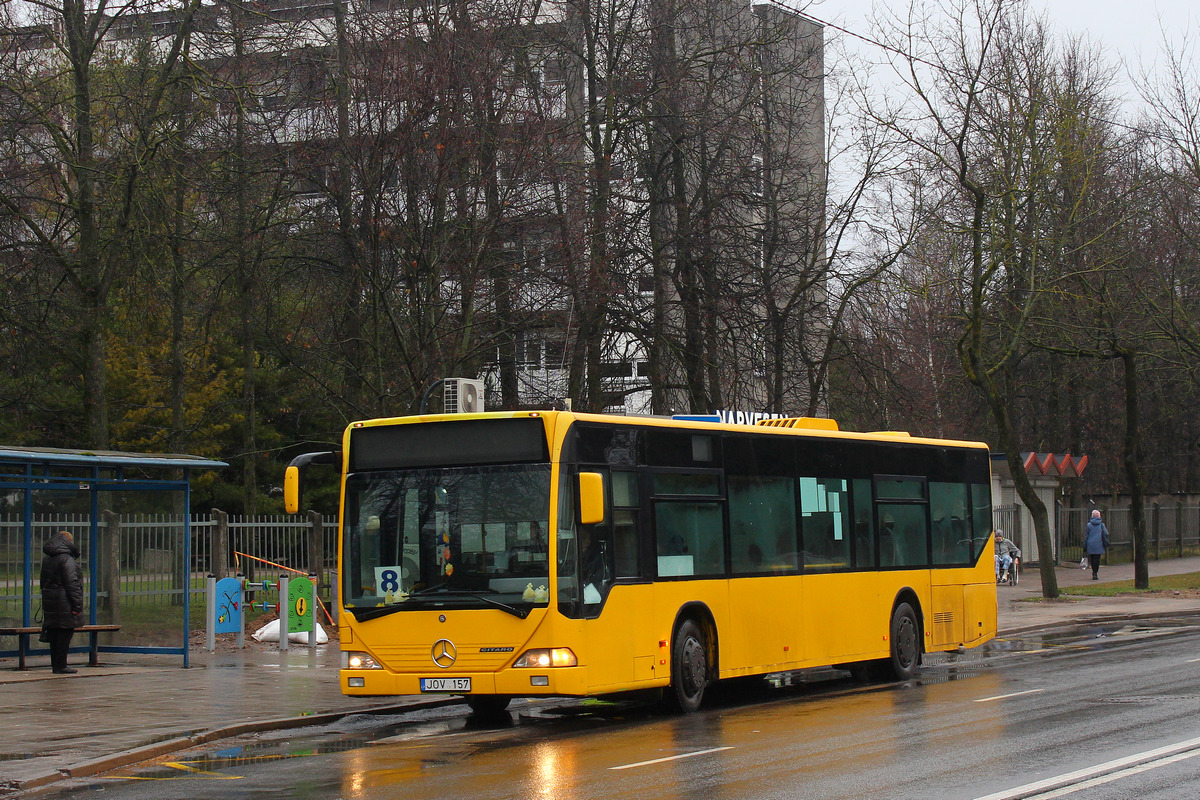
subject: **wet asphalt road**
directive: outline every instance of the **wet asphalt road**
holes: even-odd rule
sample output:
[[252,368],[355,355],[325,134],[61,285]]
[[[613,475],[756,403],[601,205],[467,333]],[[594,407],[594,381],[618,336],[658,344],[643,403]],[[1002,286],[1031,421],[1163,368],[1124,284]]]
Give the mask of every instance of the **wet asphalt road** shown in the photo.
[[424,800],[532,800],[692,798],[699,800],[813,798],[955,798],[1078,797],[1090,800],[1200,798],[1200,619],[1179,619],[1167,624],[1093,627],[1044,638],[1000,639],[982,653],[929,659],[920,681],[867,687],[831,673],[811,674],[764,690],[723,694],[702,713],[676,718],[638,704],[514,703],[510,723],[500,726],[478,723],[460,706],[387,718],[356,716],[329,727],[240,738],[174,756],[172,760],[95,779],[61,784],[39,797],[65,797],[146,798],[420,798]]

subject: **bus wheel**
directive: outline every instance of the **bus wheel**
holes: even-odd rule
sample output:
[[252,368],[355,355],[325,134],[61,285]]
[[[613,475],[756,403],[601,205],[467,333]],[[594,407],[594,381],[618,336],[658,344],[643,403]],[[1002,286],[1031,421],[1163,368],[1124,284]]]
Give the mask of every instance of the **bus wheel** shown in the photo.
[[475,716],[485,719],[492,719],[504,715],[511,700],[510,696],[500,695],[467,695],[465,700]]
[[672,642],[671,659],[671,682],[666,698],[668,705],[674,710],[685,713],[695,712],[700,707],[708,680],[707,649],[704,634],[695,621],[688,619],[678,627]]
[[908,603],[900,603],[893,612],[890,629],[890,671],[895,680],[908,680],[916,676],[919,669],[920,657],[920,631],[915,612]]

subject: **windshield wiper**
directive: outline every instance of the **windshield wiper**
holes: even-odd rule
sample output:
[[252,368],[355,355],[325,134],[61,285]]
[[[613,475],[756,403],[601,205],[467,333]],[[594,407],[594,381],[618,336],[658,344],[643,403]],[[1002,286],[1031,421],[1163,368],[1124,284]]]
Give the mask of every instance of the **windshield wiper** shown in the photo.
[[525,619],[529,613],[529,609],[510,605],[483,595],[471,594],[471,596],[500,609],[521,619]]
[[417,598],[422,595],[443,594],[459,594],[458,590],[450,588],[444,583],[434,586],[415,591],[394,602],[383,605],[363,608],[355,607],[348,608],[357,621],[361,622],[383,617],[412,607],[417,603],[409,604],[409,598]]
[[479,600],[492,606],[498,608],[519,618],[524,619],[528,616],[529,609],[515,606],[502,602],[487,596],[480,592],[498,593],[492,589],[471,590],[448,587],[446,582],[435,586],[429,587],[409,593],[410,602],[415,598],[419,602],[423,597],[427,598],[432,595],[468,597]]
[[382,606],[364,608],[348,607],[357,621],[361,622],[389,615],[396,612],[422,604],[422,600],[432,600],[434,595],[449,597],[466,597],[478,600],[524,620],[528,616],[530,609],[511,605],[487,596],[481,592],[497,593],[495,590],[470,590],[453,588],[444,583],[410,592],[406,600]]
[[386,605],[362,608],[358,607],[349,606],[345,609],[351,612],[357,621],[361,622],[385,616],[401,611],[404,607],[403,603],[395,603]]

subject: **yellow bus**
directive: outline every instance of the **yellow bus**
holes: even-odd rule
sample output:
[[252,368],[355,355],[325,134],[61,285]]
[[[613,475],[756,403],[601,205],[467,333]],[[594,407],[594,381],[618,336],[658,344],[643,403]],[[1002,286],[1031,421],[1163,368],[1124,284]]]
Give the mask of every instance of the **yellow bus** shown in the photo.
[[923,653],[978,646],[996,634],[989,453],[983,444],[911,437],[902,433],[843,433],[833,420],[801,418],[748,426],[697,419],[522,411],[418,416],[356,422],[346,428],[341,453],[310,453],[293,460],[284,483],[288,510],[298,510],[302,468],[315,461],[341,464],[341,494],[338,584],[342,692],[351,695],[463,694],[476,712],[499,712],[515,696],[590,696],[657,688],[676,710],[695,711],[713,681],[829,665],[902,680],[915,675]]

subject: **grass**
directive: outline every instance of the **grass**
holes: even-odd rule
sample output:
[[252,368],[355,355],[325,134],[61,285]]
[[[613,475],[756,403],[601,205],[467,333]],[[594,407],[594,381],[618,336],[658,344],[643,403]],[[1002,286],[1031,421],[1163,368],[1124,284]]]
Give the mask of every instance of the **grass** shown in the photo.
[[1077,596],[1108,597],[1129,594],[1141,594],[1151,592],[1200,590],[1200,572],[1150,577],[1148,590],[1135,589],[1133,580],[1106,582],[1098,582],[1092,585],[1061,587],[1061,594]]
[[[180,646],[182,642],[183,618],[183,607],[155,598],[154,602],[133,602],[128,599],[121,604],[120,613],[121,632],[114,634],[105,634],[100,643],[127,646]],[[203,596],[193,595],[190,607],[189,628],[193,639],[205,631],[207,610]],[[259,609],[246,608],[245,630],[247,637],[268,621],[276,618],[275,612],[264,612]],[[111,615],[101,610],[96,618],[99,623],[112,622]],[[9,615],[4,624],[18,624],[20,620],[16,615]],[[329,625],[322,612],[318,612],[318,621],[328,629]],[[6,616],[0,613],[0,620]]]
[[[1181,550],[1176,542],[1170,542],[1164,539],[1156,549],[1152,541],[1148,543],[1147,551],[1148,557],[1151,563],[1158,560],[1168,560],[1176,558],[1200,556],[1200,545],[1194,544],[1188,544]],[[1133,563],[1132,543],[1126,542],[1120,542],[1113,545],[1106,554],[1105,564],[1112,565]],[[1061,558],[1063,563],[1077,562],[1083,555],[1082,545],[1063,546],[1061,553]]]
[[[123,604],[120,611],[122,629],[113,644],[146,646],[163,644],[176,645],[181,641],[183,612],[183,607],[157,603],[153,604]],[[190,631],[193,636],[204,633],[207,620],[207,610],[204,600],[193,597],[190,607]],[[246,607],[244,627],[247,638],[268,621],[277,618],[275,611],[267,612]],[[329,625],[323,613],[318,611],[318,620],[324,627]],[[105,621],[101,613],[101,622]]]

